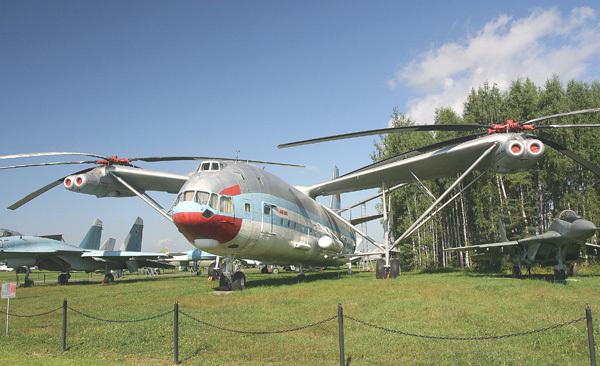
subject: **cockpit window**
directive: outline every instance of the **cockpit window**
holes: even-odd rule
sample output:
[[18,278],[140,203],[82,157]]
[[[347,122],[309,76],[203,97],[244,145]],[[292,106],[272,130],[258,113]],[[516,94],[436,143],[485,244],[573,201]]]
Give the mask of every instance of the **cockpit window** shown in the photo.
[[216,210],[217,208],[218,210],[218,197],[216,194],[212,193],[210,196],[209,202],[209,206]]
[[232,198],[227,196],[221,196],[220,199],[220,211],[224,213],[233,213],[233,205]]
[[22,235],[18,233],[18,232],[6,229],[0,229],[0,237],[21,236],[19,235]]
[[563,210],[559,215],[559,219],[565,221],[566,221],[571,223],[580,218],[574,211],[570,210]]
[[219,164],[217,162],[213,162],[212,164],[211,162],[211,170],[220,170]]
[[205,161],[200,164],[198,171],[218,171],[222,169],[224,165],[224,164],[218,161]]
[[209,162],[205,162],[201,164],[201,168],[200,169],[201,171],[205,171],[210,170],[210,164]]
[[210,197],[210,195],[208,192],[198,191],[196,194],[196,195],[195,201],[198,203],[203,205],[207,205]]
[[193,191],[185,191],[182,196],[181,202],[182,201],[193,201],[194,199],[195,192]]

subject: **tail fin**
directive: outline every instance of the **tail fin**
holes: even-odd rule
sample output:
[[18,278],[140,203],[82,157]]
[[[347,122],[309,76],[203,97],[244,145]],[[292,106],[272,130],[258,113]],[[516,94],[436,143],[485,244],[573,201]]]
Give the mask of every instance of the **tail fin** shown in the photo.
[[80,244],[79,247],[83,249],[98,250],[100,246],[101,235],[102,231],[102,220],[97,219],[93,225],[92,225],[83,239]]
[[500,235],[500,240],[503,242],[507,242],[508,240],[505,227],[501,219],[499,218],[498,217],[497,223],[498,231]]
[[[342,209],[341,208],[341,198],[339,193],[335,194],[330,196],[330,208],[335,211]],[[338,167],[334,165],[333,168],[333,179],[335,179],[339,177],[339,169]]]
[[101,250],[108,251],[113,251],[115,247],[116,240],[114,238],[110,238],[105,241],[106,242],[102,245],[101,249],[102,248]]
[[142,218],[138,217],[131,228],[129,233],[126,238],[124,243],[126,251],[141,251],[142,242],[143,222]]

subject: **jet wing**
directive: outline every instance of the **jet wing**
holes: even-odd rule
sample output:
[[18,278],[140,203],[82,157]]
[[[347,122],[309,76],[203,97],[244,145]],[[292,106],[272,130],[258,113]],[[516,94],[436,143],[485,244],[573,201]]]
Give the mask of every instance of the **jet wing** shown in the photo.
[[560,233],[553,231],[549,231],[538,235],[518,240],[519,244],[525,245],[526,244],[530,244],[538,242],[541,243],[555,240],[562,237]]
[[502,247],[506,247],[520,245],[525,245],[535,243],[542,243],[555,240],[561,237],[561,235],[554,231],[549,231],[538,235],[529,237],[515,241],[508,241],[493,243],[478,245],[467,246],[451,248],[443,249],[446,251],[467,251],[476,249],[480,249]]
[[507,241],[505,242],[501,242],[485,244],[459,247],[449,248],[443,249],[446,251],[469,251],[477,249],[493,248],[502,247],[506,247],[518,245],[521,244],[517,241]]
[[[452,140],[453,144],[446,146],[447,142],[431,145],[424,148],[411,151],[392,158],[375,163],[346,174],[332,180],[308,187],[304,190],[312,197],[355,191],[380,187],[384,183],[389,187],[402,183],[411,183],[415,180],[413,173],[420,179],[432,179],[450,176],[463,172],[489,148],[498,141],[490,137],[471,139],[467,141],[465,137]],[[493,153],[487,155],[481,162],[481,166],[490,166]]]
[[144,169],[126,166],[115,165],[111,167],[111,173],[121,178],[141,191],[160,191],[170,193],[178,193],[182,186],[188,180],[189,176],[165,172]]
[[81,257],[88,258],[93,258],[100,261],[117,261],[140,260],[147,260],[167,258],[171,256],[163,253],[146,252],[126,251],[90,251],[83,253]]

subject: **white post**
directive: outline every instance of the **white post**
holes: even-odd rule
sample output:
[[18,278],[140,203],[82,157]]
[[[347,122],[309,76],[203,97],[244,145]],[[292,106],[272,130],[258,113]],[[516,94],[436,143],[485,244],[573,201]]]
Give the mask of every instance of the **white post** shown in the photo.
[[6,318],[6,336],[8,336],[9,326],[9,312],[10,302],[10,298],[7,298]]

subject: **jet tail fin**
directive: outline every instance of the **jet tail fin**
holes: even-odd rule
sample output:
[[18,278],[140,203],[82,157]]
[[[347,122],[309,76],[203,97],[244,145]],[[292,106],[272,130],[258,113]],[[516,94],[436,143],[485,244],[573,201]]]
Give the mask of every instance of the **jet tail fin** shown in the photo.
[[498,218],[497,223],[498,233],[499,231],[500,236],[500,240],[503,242],[508,242],[505,226],[500,218]]
[[83,239],[80,244],[79,247],[83,249],[98,250],[100,246],[101,235],[102,231],[102,220],[97,219],[93,225],[92,225]]
[[115,248],[116,240],[113,238],[108,238],[104,243],[101,248],[101,250],[108,251],[113,251]]
[[141,251],[143,230],[143,222],[142,218],[138,217],[131,228],[130,231],[125,240],[124,246],[126,251]]

